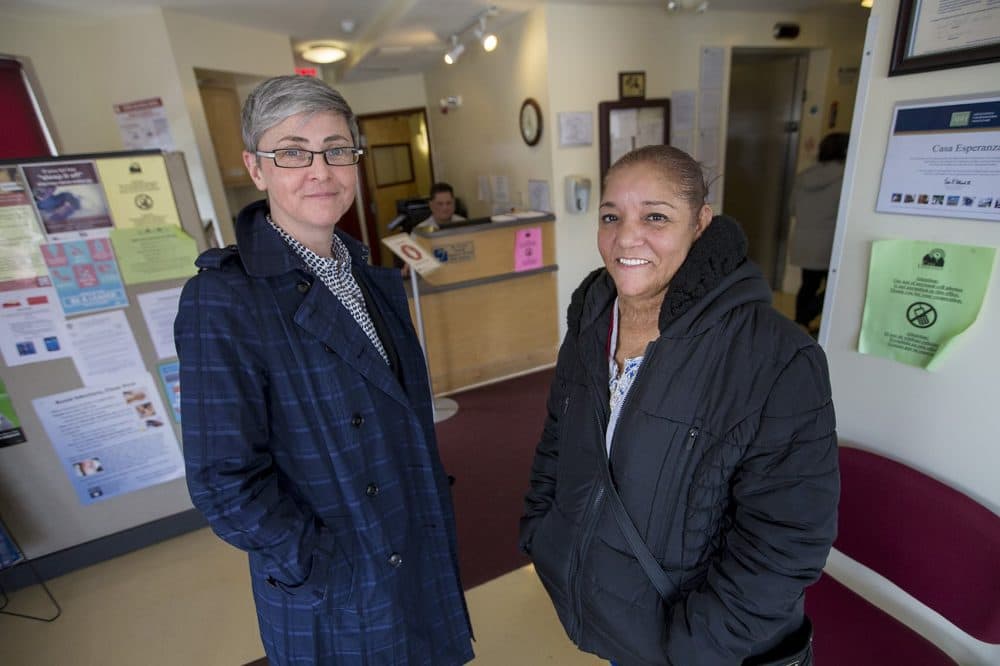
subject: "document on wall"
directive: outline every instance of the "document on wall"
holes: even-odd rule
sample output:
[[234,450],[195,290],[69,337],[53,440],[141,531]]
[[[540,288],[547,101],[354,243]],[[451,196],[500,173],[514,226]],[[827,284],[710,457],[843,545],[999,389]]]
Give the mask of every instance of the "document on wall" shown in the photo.
[[123,310],[78,317],[66,322],[72,352],[72,357],[84,385],[88,386],[102,384],[123,376],[132,377],[142,374],[146,369],[131,328]]
[[721,47],[702,47],[700,61],[700,70],[699,89],[704,90],[721,90],[723,81],[724,68],[725,62],[725,48]]
[[183,458],[153,378],[147,373],[134,378],[42,397],[33,400],[33,405],[75,491],[81,504],[87,505],[179,478],[184,475]]
[[175,345],[173,324],[178,312],[180,295],[182,291],[181,287],[149,292],[139,294],[137,298],[151,339],[153,343],[159,360],[177,357]]
[[916,15],[913,21],[912,41],[907,57],[917,57],[945,51],[986,46],[1000,43],[1000,5],[994,0],[922,0],[915,4]]
[[130,150],[159,149],[166,151],[175,150],[167,116],[161,98],[155,97],[112,105],[125,149]]
[[902,103],[896,106],[875,210],[882,212],[939,217],[966,218],[1000,221],[1000,97],[993,96],[941,103],[933,102]]
[[56,292],[53,288],[36,288],[0,293],[0,347],[5,363],[10,367],[68,357],[70,352],[64,315],[61,310]]
[[100,159],[95,162],[108,200],[113,221],[116,229],[137,228],[149,228],[171,226],[180,227],[181,223],[174,199],[164,157],[160,155]]
[[713,128],[717,129],[721,126],[722,108],[722,100],[720,91],[716,90],[703,90],[700,92],[699,115],[699,127],[702,129],[709,129]]
[[978,317],[992,273],[996,252],[995,248],[909,240],[881,240],[873,242],[866,298],[858,352],[880,356],[913,366],[934,370],[945,360],[962,336]]
[[528,183],[529,197],[529,206],[534,211],[543,211],[550,212],[553,210],[550,196],[550,189],[548,180],[541,180],[529,179]]
[[59,298],[63,311],[67,316],[129,306],[128,299],[110,241],[106,238],[95,238],[88,240],[79,240],[41,245],[42,255]]
[[160,379],[171,407],[174,421],[179,424],[181,423],[181,414],[179,370],[179,361],[160,364],[158,368]]
[[695,123],[696,91],[692,90],[674,90],[671,96],[671,113],[670,117],[671,125],[671,145],[677,145],[672,142],[675,134],[689,132],[694,129]]

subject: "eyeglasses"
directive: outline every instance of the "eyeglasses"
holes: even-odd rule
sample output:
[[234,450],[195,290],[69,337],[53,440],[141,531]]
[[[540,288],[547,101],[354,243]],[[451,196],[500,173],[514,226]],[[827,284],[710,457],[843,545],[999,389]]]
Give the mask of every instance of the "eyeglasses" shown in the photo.
[[277,149],[273,151],[255,151],[256,155],[273,159],[275,166],[283,168],[304,168],[312,165],[314,155],[323,155],[326,164],[332,166],[348,166],[357,164],[364,153],[363,149],[351,147],[337,147],[319,151],[313,151],[305,149],[295,148]]

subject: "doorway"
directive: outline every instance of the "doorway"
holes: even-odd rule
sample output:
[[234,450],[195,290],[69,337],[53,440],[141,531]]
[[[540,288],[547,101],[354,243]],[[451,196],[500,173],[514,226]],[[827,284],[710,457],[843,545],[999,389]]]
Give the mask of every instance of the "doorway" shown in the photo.
[[433,181],[433,170],[430,157],[430,145],[426,112],[425,108],[419,108],[358,116],[362,147],[366,148],[361,175],[367,233],[371,249],[372,261],[375,265],[393,266],[393,254],[382,251],[380,239],[393,233],[388,227],[396,215],[396,200],[428,195]]
[[779,290],[784,276],[789,232],[789,199],[794,177],[808,60],[808,52],[783,49],[735,49],[732,53],[724,183],[723,210],[741,223],[749,240],[748,255],[762,270],[773,290]]

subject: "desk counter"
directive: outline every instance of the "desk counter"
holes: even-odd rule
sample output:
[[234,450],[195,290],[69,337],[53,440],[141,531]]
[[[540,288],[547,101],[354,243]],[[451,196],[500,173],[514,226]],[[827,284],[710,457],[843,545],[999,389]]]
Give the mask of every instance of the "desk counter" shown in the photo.
[[[473,220],[431,232],[419,230],[412,235],[419,244],[434,253],[443,263],[442,267],[420,279],[418,288],[432,382],[435,393],[444,393],[553,364],[558,351],[558,314],[553,215],[493,222]],[[533,262],[526,268],[524,258],[529,246]],[[413,300],[410,293],[410,307],[416,323]],[[540,249],[541,261],[536,260]]]

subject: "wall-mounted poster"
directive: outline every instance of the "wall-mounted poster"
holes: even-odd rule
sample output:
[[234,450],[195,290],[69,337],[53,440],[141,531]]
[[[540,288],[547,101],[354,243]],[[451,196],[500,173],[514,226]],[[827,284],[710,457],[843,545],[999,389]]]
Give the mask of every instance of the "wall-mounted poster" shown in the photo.
[[89,161],[75,162],[59,162],[25,165],[21,167],[36,209],[50,241],[74,239],[108,232],[113,226],[106,200],[94,163]]
[[177,441],[153,378],[147,373],[133,379],[93,386],[33,399],[34,407],[82,504],[86,505],[184,476],[183,460]]
[[0,379],[0,448],[16,444],[23,443],[26,441],[23,431],[20,426],[20,421],[14,409],[12,402],[2,379]]
[[42,253],[64,312],[67,316],[128,306],[128,300],[110,240],[106,238],[42,244]]
[[47,271],[38,246],[44,239],[28,194],[22,183],[17,166],[0,166],[0,292],[50,285]]
[[940,217],[967,218],[1000,221],[1000,96],[978,98],[900,103],[895,109],[876,208],[880,212]]
[[150,155],[100,159],[96,160],[96,166],[108,200],[113,221],[116,229],[147,228],[170,226],[181,227],[180,220],[166,168],[166,163],[163,155]]

